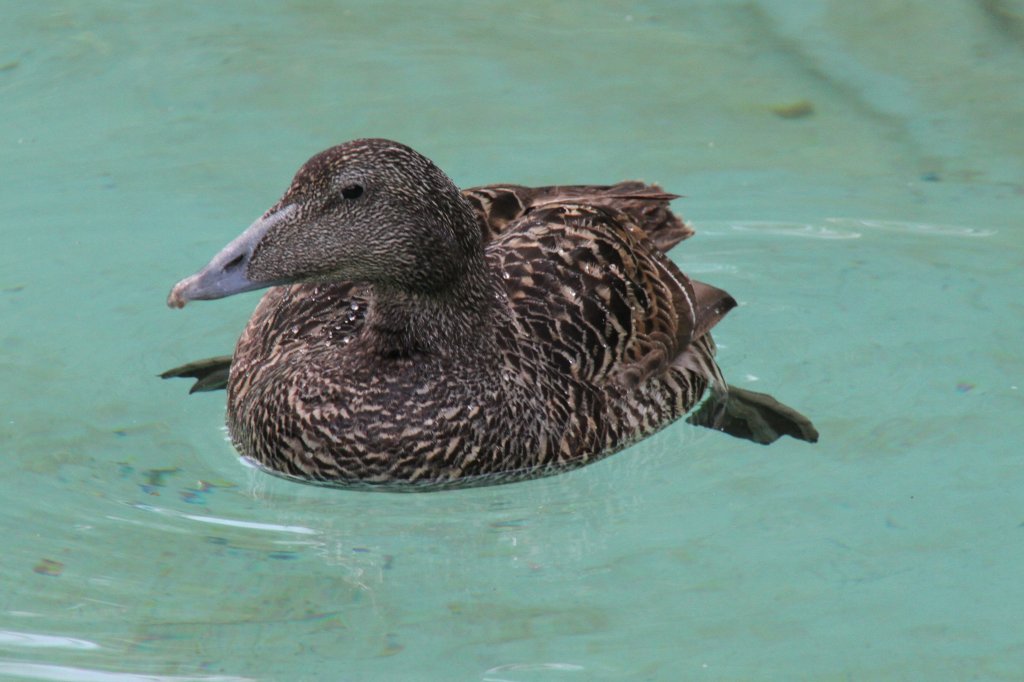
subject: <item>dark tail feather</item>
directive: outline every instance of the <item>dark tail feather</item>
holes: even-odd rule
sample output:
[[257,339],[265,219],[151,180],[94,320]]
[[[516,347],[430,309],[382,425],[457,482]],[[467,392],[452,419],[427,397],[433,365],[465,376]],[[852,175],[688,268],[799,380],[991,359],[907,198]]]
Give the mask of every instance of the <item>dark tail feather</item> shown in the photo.
[[230,356],[220,356],[190,363],[168,370],[159,375],[162,379],[175,378],[196,378],[195,384],[190,388],[189,393],[204,392],[225,389],[227,385],[232,357]]
[[689,423],[721,431],[733,436],[768,445],[784,435],[812,443],[817,442],[819,434],[808,418],[768,395],[729,386],[727,391],[714,393],[705,400],[698,410],[686,419]]

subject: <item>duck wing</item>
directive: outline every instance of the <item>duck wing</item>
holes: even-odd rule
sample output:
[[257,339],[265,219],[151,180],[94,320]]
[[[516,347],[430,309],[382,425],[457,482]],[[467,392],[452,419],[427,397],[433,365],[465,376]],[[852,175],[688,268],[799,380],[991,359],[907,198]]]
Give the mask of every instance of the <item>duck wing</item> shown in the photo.
[[768,395],[727,385],[715,361],[710,331],[736,303],[728,293],[683,275],[632,216],[603,207],[567,204],[533,209],[505,227],[487,247],[493,266],[500,270],[523,337],[537,340],[561,374],[573,377],[575,384],[589,384],[626,400],[636,387],[671,370],[702,377],[712,390],[687,422],[767,445],[784,435],[810,442],[818,441],[818,432],[805,416]]
[[665,191],[658,185],[649,185],[639,181],[626,181],[611,185],[569,185],[538,187],[528,187],[517,185],[489,185],[463,190],[463,195],[475,209],[486,240],[491,239],[534,210],[569,204],[608,208],[626,215],[647,234],[661,251],[667,252],[681,241],[693,235],[693,229],[670,210],[669,203],[680,196]]
[[533,207],[517,219],[502,226],[487,247],[488,255],[505,280],[507,295],[526,336],[541,341],[560,370],[583,382],[629,389],[666,370],[736,304],[726,292],[689,280],[664,254],[639,216],[602,205],[564,203]]

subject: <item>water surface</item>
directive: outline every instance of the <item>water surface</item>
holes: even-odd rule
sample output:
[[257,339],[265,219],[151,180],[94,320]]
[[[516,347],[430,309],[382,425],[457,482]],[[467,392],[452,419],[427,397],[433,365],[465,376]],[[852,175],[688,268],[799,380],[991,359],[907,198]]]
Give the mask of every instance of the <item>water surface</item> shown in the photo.
[[[761,2],[371,3],[146,3],[122,2],[6,4],[0,30],[0,176],[4,203],[0,265],[0,465],[5,523],[0,565],[0,678],[22,680],[680,680],[1018,679],[1023,666],[1024,474],[1021,465],[1024,310],[1024,132],[1024,8],[1013,2]],[[272,478],[241,465],[223,434],[223,395],[186,396],[183,384],[157,381],[157,372],[187,360],[228,352],[258,298],[251,294],[171,312],[162,303],[171,284],[194,270],[278,198],[301,161],[326,146],[367,134],[398,138],[432,157],[461,184],[599,182],[641,177],[688,196],[677,204],[699,233],[671,254],[686,272],[732,292],[742,304],[718,328],[721,365],[734,384],[771,392],[812,416],[823,437],[817,446],[786,440],[765,448],[678,424],[616,456],[571,474],[509,486],[424,495],[371,494],[314,488]]]

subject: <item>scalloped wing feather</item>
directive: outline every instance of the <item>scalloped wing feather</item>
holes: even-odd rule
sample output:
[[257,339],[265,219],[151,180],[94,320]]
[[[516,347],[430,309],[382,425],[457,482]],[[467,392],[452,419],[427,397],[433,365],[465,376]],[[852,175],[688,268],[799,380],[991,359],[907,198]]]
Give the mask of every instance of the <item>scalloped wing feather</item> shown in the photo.
[[639,181],[626,181],[611,185],[568,185],[537,187],[503,184],[488,185],[463,190],[463,195],[475,209],[485,236],[488,240],[505,231],[509,226],[534,210],[568,204],[602,207],[625,214],[645,232],[660,250],[667,252],[681,241],[693,235],[693,231],[687,223],[675,215],[669,207],[669,203],[680,196],[665,191],[657,185],[649,185]]
[[702,284],[698,289],[661,251],[643,228],[628,214],[599,206],[567,204],[533,209],[505,227],[488,246],[488,256],[510,284],[507,292],[518,318],[530,337],[536,338],[551,350],[553,360],[574,377],[596,385],[615,384],[629,390],[652,376],[660,375],[725,313],[727,294]]

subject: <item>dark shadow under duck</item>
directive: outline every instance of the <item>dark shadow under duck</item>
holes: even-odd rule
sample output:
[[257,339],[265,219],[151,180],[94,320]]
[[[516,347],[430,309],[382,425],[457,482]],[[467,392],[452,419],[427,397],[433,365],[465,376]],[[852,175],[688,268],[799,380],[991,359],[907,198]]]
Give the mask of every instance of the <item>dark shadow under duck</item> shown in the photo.
[[525,187],[502,184],[460,191],[436,165],[410,148],[388,140],[366,138],[328,149],[304,164],[281,199],[200,271],[176,284],[167,301],[172,306],[268,287],[231,356],[191,363],[161,375],[196,378],[193,390],[228,389],[228,429],[239,452],[273,472],[320,484],[418,490],[496,483],[547,475],[586,464],[616,452],[678,419],[700,402],[688,421],[765,444],[785,435],[814,442],[818,434],[806,418],[767,395],[727,386],[716,364],[710,330],[736,303],[728,293],[685,277],[664,253],[693,233],[667,206],[676,196],[634,181],[608,186]]

